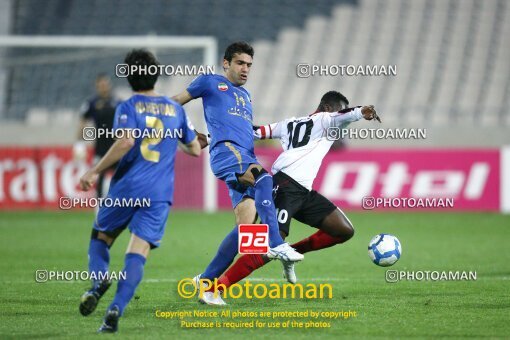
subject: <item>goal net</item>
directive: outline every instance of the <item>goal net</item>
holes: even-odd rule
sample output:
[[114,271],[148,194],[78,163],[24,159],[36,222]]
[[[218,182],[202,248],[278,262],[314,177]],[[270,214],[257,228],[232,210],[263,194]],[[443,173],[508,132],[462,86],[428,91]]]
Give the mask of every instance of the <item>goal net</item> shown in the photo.
[[[127,52],[135,48],[145,48],[154,53],[161,65],[166,65],[164,74],[159,77],[156,90],[163,95],[172,96],[184,90],[198,73],[217,69],[218,59],[216,38],[210,37],[128,36],[5,36],[0,38],[0,121],[3,126],[0,141],[0,146],[72,145],[76,138],[76,129],[82,104],[95,94],[94,84],[97,74],[105,74],[111,77],[114,95],[121,99],[126,99],[132,94],[127,81],[122,75],[116,74],[116,65],[122,64]],[[207,158],[204,163],[203,181],[196,181],[205,187],[199,191],[190,187],[190,192],[201,192],[204,210],[211,211],[216,210],[216,183],[210,171]],[[193,101],[185,106],[188,115],[199,132],[205,130],[201,101]],[[204,151],[204,157],[208,158],[208,153]]]

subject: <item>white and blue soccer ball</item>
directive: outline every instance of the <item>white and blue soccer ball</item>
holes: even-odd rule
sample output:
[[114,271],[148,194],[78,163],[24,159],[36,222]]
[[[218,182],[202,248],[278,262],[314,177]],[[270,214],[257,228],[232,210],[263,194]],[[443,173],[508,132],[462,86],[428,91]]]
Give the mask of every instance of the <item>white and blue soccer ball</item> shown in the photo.
[[370,258],[376,265],[385,267],[390,266],[394,264],[400,259],[402,251],[401,244],[399,240],[395,236],[388,234],[380,234],[373,237],[368,246],[368,254]]

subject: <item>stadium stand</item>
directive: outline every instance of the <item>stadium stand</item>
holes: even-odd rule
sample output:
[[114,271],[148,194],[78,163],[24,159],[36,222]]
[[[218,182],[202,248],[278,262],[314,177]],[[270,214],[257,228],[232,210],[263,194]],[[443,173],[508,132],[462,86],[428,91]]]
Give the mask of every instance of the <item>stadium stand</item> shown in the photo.
[[[375,103],[386,125],[408,127],[436,127],[431,143],[437,145],[454,145],[458,139],[465,145],[500,145],[509,141],[505,128],[510,125],[508,106],[510,102],[510,51],[510,3],[505,0],[404,0],[314,1],[298,0],[240,2],[195,0],[166,2],[162,0],[134,1],[127,6],[119,1],[35,0],[12,1],[13,20],[10,34],[75,35],[211,35],[218,39],[220,53],[231,40],[243,39],[253,43],[256,53],[252,77],[247,86],[254,98],[257,124],[291,116],[306,114],[313,110],[320,95],[330,89],[337,89],[346,94],[352,103]],[[55,50],[39,50],[27,49],[11,55],[14,64],[9,75],[6,106],[1,119],[43,123],[56,111],[74,112],[90,91],[90,85],[96,72],[110,69],[119,61],[112,58],[107,50],[102,51],[101,58],[92,59],[81,51],[70,49],[55,55]],[[296,77],[296,67],[298,63],[320,64],[397,65],[397,76],[319,76],[303,79]],[[190,78],[175,77],[161,86],[165,93],[172,94],[189,83]],[[489,129],[494,140],[476,141],[471,137],[483,128]],[[192,60],[193,54],[180,53],[169,56],[173,63]],[[126,86],[122,79],[116,79],[116,85]],[[203,6],[208,6],[209,10],[204,19]],[[74,121],[63,113],[64,121]]]

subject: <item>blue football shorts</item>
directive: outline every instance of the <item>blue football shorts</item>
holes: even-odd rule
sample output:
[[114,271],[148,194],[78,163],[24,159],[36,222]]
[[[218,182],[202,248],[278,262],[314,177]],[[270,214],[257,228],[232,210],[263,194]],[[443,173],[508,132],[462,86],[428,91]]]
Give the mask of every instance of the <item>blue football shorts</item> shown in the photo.
[[149,207],[126,207],[104,206],[100,208],[94,223],[93,228],[98,231],[103,232],[107,234],[112,233],[117,233],[128,227],[131,233],[136,235],[150,244],[152,249],[158,247],[163,237],[170,208],[169,202],[151,202]]
[[237,175],[240,175],[246,172],[250,164],[259,164],[253,150],[246,149],[232,142],[227,141],[216,144],[210,152],[210,163],[212,171],[217,178],[225,182],[228,188],[233,208],[234,208],[246,197],[254,198],[255,191],[253,187],[244,185],[238,182]]

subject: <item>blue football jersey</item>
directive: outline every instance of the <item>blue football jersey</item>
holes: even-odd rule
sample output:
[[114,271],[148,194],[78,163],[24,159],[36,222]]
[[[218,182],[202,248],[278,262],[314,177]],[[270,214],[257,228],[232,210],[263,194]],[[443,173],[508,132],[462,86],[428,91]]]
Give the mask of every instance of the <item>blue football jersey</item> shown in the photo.
[[204,112],[208,130],[211,136],[211,151],[217,143],[224,141],[231,141],[248,150],[254,150],[252,120],[253,122],[251,99],[247,90],[240,86],[235,86],[225,77],[221,75],[211,74],[198,76],[190,85],[187,90],[193,98],[197,98],[201,97],[203,101]]
[[121,159],[110,184],[109,197],[130,198],[148,198],[152,201],[167,201],[171,203],[173,199],[174,183],[174,163],[179,140],[186,145],[192,142],[196,135],[194,129],[181,105],[165,96],[154,97],[136,94],[118,106],[115,113],[114,130],[121,129],[130,129],[135,138],[135,144],[125,156]]

